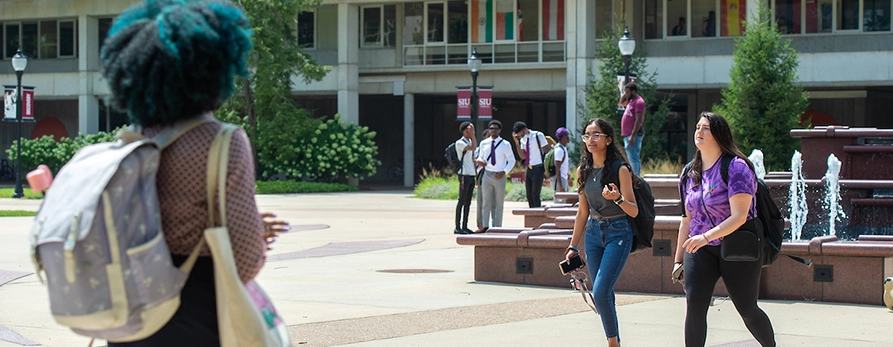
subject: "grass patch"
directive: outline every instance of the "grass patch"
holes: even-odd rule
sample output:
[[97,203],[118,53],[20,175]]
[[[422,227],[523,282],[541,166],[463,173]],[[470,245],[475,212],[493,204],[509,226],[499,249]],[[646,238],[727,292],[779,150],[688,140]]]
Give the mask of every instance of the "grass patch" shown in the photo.
[[267,194],[284,194],[307,193],[349,192],[358,191],[358,187],[350,185],[337,183],[303,182],[304,181],[256,181],[256,193],[260,195]]
[[[426,199],[447,200],[457,200],[459,192],[459,182],[456,176],[450,177],[429,177],[425,178],[415,187],[414,192],[415,197]],[[527,201],[526,196],[526,189],[524,184],[507,182],[506,186],[505,201]],[[543,187],[540,195],[542,200],[553,200],[554,196],[554,190],[550,187]],[[478,192],[475,188],[475,197]]]
[[671,160],[668,158],[656,159],[650,158],[645,160],[642,164],[641,171],[642,175],[649,174],[673,174],[680,175],[685,164],[681,157],[675,160]]
[[12,210],[0,210],[0,217],[21,217],[36,216],[37,212],[32,211]]
[[[23,189],[24,195],[25,193],[24,199],[34,199],[38,200],[43,198],[42,194],[33,192],[29,187],[25,186]],[[0,198],[11,198],[14,194],[14,188],[0,188]]]

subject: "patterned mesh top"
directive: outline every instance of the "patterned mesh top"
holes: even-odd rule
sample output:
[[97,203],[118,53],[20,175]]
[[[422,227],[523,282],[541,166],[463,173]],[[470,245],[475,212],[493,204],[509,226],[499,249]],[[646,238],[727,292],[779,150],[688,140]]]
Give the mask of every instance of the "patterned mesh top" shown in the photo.
[[[160,203],[163,231],[171,252],[178,255],[188,255],[199,242],[208,220],[207,201],[207,171],[208,155],[212,141],[222,126],[221,122],[214,121],[196,127],[163,150],[157,175],[157,189]],[[255,173],[250,144],[243,130],[237,129],[233,136],[229,151],[229,160],[226,187],[226,207],[227,225],[239,276],[244,283],[251,280],[258,274],[264,263],[266,243],[263,237],[264,226],[255,201]],[[144,129],[145,136],[154,136],[165,128],[159,126]],[[199,255],[210,256],[210,250],[206,244]],[[214,119],[210,114],[200,116]]]

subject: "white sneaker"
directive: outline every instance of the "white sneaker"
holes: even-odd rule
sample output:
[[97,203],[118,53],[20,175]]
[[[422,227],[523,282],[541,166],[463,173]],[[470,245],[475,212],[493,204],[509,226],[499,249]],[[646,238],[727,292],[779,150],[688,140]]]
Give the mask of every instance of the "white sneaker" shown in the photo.
[[888,277],[884,282],[884,295],[883,297],[885,305],[888,309],[893,310],[893,277]]

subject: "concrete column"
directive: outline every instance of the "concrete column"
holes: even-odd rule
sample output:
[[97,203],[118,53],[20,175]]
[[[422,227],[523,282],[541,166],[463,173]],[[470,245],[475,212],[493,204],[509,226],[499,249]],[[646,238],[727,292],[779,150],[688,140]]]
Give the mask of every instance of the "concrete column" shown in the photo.
[[405,187],[412,187],[414,184],[414,94],[408,93],[404,95],[404,127],[403,142],[404,174],[404,181],[403,183]]
[[759,11],[761,3],[765,5],[765,1],[757,0],[746,0],[746,4],[745,8],[746,12],[746,19],[748,22],[755,21],[759,18]]
[[584,90],[587,83],[587,69],[590,65],[594,57],[595,41],[595,23],[594,2],[583,0],[567,0],[565,8],[566,12],[565,17],[567,59],[566,110],[566,127],[574,133],[580,132],[578,121],[584,111],[578,108],[578,103],[585,102]]
[[358,6],[354,4],[338,3],[338,64],[337,68],[338,86],[338,112],[344,121],[359,124],[358,103],[358,88],[359,84],[358,71],[358,61],[359,29],[358,25],[359,11]]
[[78,132],[86,134],[93,134],[98,132],[99,128],[99,105],[98,100],[94,93],[94,75],[98,74],[99,66],[99,43],[96,39],[98,36],[98,18],[85,15],[81,15],[78,19],[78,53],[79,57],[78,65],[79,75],[78,98]]

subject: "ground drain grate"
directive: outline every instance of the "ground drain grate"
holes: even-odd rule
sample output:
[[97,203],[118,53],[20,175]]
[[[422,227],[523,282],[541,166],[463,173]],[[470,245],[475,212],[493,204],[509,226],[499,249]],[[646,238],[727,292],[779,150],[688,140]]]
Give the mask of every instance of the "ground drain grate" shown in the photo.
[[375,272],[390,273],[408,274],[431,273],[449,273],[454,272],[453,270],[431,269],[387,269],[383,270],[378,270]]

